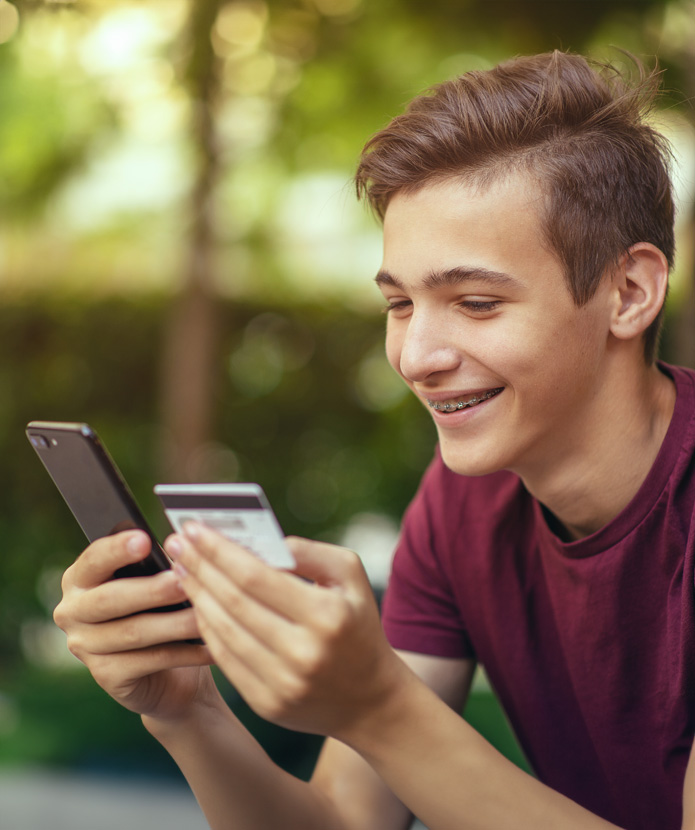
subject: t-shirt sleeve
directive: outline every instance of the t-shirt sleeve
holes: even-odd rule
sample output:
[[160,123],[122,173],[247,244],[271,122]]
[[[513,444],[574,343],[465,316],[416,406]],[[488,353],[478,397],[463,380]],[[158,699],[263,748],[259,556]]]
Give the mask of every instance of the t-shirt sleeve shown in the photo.
[[444,464],[437,457],[426,473],[417,494],[406,512],[393,562],[392,571],[382,607],[383,626],[390,644],[397,649],[443,657],[475,659],[475,653],[464,627],[445,564],[447,550],[446,527],[440,515],[441,501],[439,497],[443,482]]

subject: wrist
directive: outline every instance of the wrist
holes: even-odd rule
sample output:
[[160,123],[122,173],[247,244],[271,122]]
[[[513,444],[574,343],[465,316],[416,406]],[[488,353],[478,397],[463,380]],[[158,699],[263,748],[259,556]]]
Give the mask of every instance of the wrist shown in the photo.
[[207,690],[205,694],[200,694],[185,707],[175,713],[158,713],[142,714],[141,719],[146,730],[159,741],[164,743],[178,735],[190,732],[198,732],[210,728],[209,723],[217,718],[228,716],[230,712],[220,693],[213,685],[213,689]]
[[354,717],[348,719],[339,732],[335,733],[333,737],[350,747],[368,760],[376,758],[384,746],[392,745],[391,736],[403,735],[403,730],[410,725],[424,695],[427,699],[432,693],[427,687],[394,652],[393,659],[385,671],[378,690]]

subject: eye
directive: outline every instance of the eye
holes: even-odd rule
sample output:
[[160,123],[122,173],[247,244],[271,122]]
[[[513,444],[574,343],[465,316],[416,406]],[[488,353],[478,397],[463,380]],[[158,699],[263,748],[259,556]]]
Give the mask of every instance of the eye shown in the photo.
[[501,302],[500,300],[489,300],[484,301],[480,300],[465,300],[460,303],[461,307],[468,311],[476,313],[485,313],[494,311],[500,306]]
[[404,300],[397,300],[391,301],[382,309],[383,313],[387,314],[406,310],[411,307],[412,304],[410,300]]

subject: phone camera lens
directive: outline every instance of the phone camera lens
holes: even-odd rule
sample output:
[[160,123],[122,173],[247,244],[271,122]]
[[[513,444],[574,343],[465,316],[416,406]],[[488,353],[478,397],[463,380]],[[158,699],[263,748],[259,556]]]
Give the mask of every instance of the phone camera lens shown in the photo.
[[46,449],[50,447],[50,443],[44,436],[40,435],[32,435],[30,440],[33,446],[38,449]]

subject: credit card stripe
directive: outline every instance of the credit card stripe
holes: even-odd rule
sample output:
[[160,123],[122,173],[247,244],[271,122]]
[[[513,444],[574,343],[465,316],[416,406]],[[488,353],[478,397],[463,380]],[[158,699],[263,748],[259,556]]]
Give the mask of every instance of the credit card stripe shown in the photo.
[[257,496],[249,495],[209,494],[164,494],[160,493],[159,497],[164,507],[168,509],[209,510],[238,509],[263,510],[264,506]]

